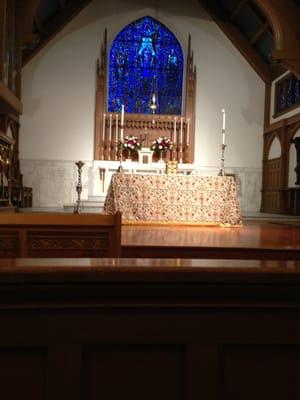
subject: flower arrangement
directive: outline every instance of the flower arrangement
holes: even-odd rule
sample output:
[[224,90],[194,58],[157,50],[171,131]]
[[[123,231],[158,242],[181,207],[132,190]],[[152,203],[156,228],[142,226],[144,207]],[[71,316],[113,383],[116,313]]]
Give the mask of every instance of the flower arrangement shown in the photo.
[[[124,141],[125,142],[120,142],[119,148],[120,146],[122,153],[124,150],[125,157],[126,155],[128,159],[131,159],[131,154],[136,152],[136,151],[141,149],[141,143],[136,136],[125,136]],[[133,156],[134,158],[136,157],[134,156]]]
[[165,153],[169,150],[172,150],[173,144],[168,138],[164,136],[161,136],[154,141],[153,142],[151,146],[151,150],[157,153]]
[[141,143],[138,139],[137,137],[133,136],[125,136],[123,145],[123,149],[126,150],[133,151],[137,151],[137,150],[141,149]]

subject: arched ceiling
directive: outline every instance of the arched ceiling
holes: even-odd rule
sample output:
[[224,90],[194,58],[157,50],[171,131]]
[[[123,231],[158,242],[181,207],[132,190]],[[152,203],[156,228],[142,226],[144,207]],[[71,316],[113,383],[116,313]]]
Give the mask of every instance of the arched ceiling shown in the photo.
[[[291,52],[288,54],[276,51],[276,44],[278,49],[278,31],[274,33],[274,28],[272,11],[283,13],[280,9],[276,10],[276,0],[198,0],[214,20],[265,82],[270,82],[289,68],[293,71],[293,64],[284,62],[284,58],[296,59],[299,55]],[[26,43],[23,50],[23,64],[29,61],[60,29],[83,9],[91,0],[31,0],[35,5],[35,9],[31,34],[32,41]],[[295,16],[295,10],[299,12],[300,18],[300,0],[285,0],[284,3],[287,10],[286,18],[291,17],[291,11]],[[274,63],[274,54],[278,57]]]
[[24,40],[24,43],[22,52],[23,66],[51,39],[73,18],[85,7],[93,0],[29,0],[33,3],[34,13],[33,17],[31,20],[31,36],[26,31],[26,37],[30,36],[32,40],[28,41]]

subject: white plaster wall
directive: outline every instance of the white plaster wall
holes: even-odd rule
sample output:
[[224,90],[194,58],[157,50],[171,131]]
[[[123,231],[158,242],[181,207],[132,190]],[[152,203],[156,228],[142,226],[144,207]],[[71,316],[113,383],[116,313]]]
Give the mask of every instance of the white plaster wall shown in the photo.
[[274,117],[275,107],[274,109],[275,99],[275,86],[276,82],[283,78],[284,76],[289,74],[290,72],[291,71],[287,71],[287,72],[283,74],[275,80],[272,82],[271,91],[271,99],[270,118],[270,124],[277,122],[283,119],[291,117],[299,113],[300,111],[300,107],[298,107],[294,109],[275,118]]
[[281,155],[281,145],[277,137],[275,137],[270,147],[270,148],[268,156],[268,160],[275,159],[275,158],[279,158]]
[[[27,165],[24,182],[30,181],[28,165],[32,159],[47,162],[57,160],[64,162],[82,159],[88,161],[93,159],[95,92],[95,67],[103,37],[104,28],[108,27],[108,40],[109,44],[120,30],[129,23],[145,15],[150,15],[159,20],[175,33],[186,53],[188,34],[191,33],[194,58],[197,69],[196,138],[195,149],[195,163],[202,168],[219,167],[220,161],[221,126],[222,120],[221,109],[226,108],[226,142],[225,165],[230,168],[250,168],[261,169],[264,102],[264,83],[215,24],[200,7],[198,0],[174,1],[162,0],[126,1],[94,0],[57,36],[23,68],[23,101],[24,111],[21,121],[20,144],[20,157]],[[259,190],[250,196],[261,197]]]

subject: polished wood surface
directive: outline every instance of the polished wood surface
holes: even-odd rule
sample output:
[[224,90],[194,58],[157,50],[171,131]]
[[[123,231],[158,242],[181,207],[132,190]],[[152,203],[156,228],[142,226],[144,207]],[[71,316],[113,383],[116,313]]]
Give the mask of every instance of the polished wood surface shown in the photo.
[[37,226],[51,226],[55,225],[66,226],[82,225],[95,226],[110,226],[114,224],[116,219],[115,215],[87,213],[73,214],[74,213],[48,212],[50,213],[42,212],[27,212],[23,213],[2,214],[0,221],[0,227],[8,225],[8,226],[12,225]]
[[190,281],[195,282],[246,282],[246,284],[268,282],[283,282],[283,276],[286,283],[289,278],[291,283],[300,281],[300,261],[294,260],[285,261],[279,260],[248,260],[226,259],[158,259],[142,258],[138,259],[124,258],[2,258],[0,262],[0,283],[25,282],[29,283],[38,282],[64,283],[71,282],[148,282],[154,281],[159,282],[186,282]]
[[298,367],[300,360],[300,263],[296,261],[222,260],[73,259],[1,259],[0,264],[0,381],[2,397],[9,400],[30,399],[36,400],[55,399],[92,400],[102,398],[114,400],[120,399],[171,400],[213,399],[236,400],[296,399],[299,393]]
[[122,257],[161,257],[204,258],[241,258],[284,259],[300,259],[300,221],[272,222],[252,221],[248,221],[238,228],[203,227],[163,226],[122,226]]
[[0,257],[113,257],[120,256],[121,244],[121,214],[117,213],[113,215],[97,214],[39,213],[3,213],[0,220]]

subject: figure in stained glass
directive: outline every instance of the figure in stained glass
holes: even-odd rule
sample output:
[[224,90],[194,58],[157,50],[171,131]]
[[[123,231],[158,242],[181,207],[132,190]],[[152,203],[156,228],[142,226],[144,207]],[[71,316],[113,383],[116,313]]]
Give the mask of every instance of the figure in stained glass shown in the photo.
[[156,56],[155,49],[154,51],[152,36],[151,31],[149,26],[147,26],[141,40],[141,43],[140,48],[138,52],[138,56],[142,67],[148,67],[148,68],[152,67]]

